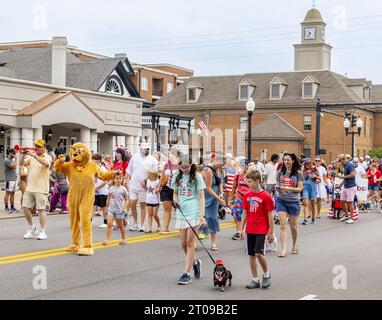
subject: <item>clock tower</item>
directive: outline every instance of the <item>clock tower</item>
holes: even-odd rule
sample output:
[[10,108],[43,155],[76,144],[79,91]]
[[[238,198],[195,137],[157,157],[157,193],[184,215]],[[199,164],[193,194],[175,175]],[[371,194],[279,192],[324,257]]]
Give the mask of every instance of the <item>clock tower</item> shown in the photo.
[[326,23],[324,22],[320,13],[317,9],[313,8],[307,12],[305,19],[301,24],[301,44],[294,45],[295,52],[294,59],[294,71],[315,71],[330,70],[331,60],[331,46],[325,43],[325,33]]

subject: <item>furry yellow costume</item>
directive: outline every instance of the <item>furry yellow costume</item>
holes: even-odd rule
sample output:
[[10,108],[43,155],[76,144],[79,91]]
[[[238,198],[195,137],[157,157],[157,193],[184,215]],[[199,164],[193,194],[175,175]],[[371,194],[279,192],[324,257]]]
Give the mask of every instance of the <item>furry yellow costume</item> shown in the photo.
[[[94,205],[95,192],[94,185],[94,178],[97,177],[103,180],[112,180],[115,176],[114,172],[110,172],[101,173],[100,168],[94,163],[90,161],[91,154],[87,146],[81,143],[76,143],[70,147],[70,162],[65,162],[65,156],[61,155],[55,163],[54,167],[57,172],[66,174],[69,180],[68,206],[72,235],[72,245],[67,248],[67,252],[76,252],[80,255],[85,255],[89,256],[95,254],[92,245],[92,224],[91,220],[92,214],[92,209]],[[83,246],[80,246],[81,235],[80,234],[80,227],[82,232]]]

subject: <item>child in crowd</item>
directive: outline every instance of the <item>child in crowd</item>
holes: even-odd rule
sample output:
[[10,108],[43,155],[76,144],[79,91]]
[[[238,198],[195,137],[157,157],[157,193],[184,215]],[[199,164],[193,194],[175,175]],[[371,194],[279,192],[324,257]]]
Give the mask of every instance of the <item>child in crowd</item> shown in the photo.
[[152,233],[152,229],[153,219],[154,218],[158,226],[156,232],[161,232],[161,226],[158,214],[159,204],[160,200],[159,189],[159,172],[155,169],[149,169],[148,172],[148,179],[144,181],[143,186],[147,192],[146,201],[146,205],[148,209],[148,229],[144,232],[148,233]]
[[107,224],[107,228],[106,239],[103,243],[104,246],[108,246],[110,244],[110,240],[113,224],[116,221],[120,231],[121,235],[120,245],[126,245],[127,243],[125,232],[125,228],[123,222],[127,215],[124,212],[128,198],[128,192],[126,188],[122,186],[123,180],[123,176],[119,174],[115,177],[113,186],[108,190],[107,207],[108,207]]
[[192,267],[194,271],[194,277],[197,279],[201,277],[201,260],[195,258],[195,233],[199,226],[206,227],[205,212],[205,202],[204,189],[206,188],[203,177],[197,170],[196,166],[189,157],[186,155],[181,157],[179,164],[180,171],[174,175],[172,187],[174,191],[174,207],[177,208],[176,213],[177,218],[175,228],[179,230],[182,248],[186,256],[185,267],[184,272],[178,281],[178,285],[186,285],[192,282],[190,274]]
[[274,231],[273,216],[274,204],[271,196],[261,188],[261,174],[257,171],[250,171],[246,176],[247,181],[250,191],[243,196],[243,212],[241,221],[240,238],[244,240],[244,226],[246,225],[247,252],[250,257],[250,264],[253,280],[245,287],[248,289],[260,288],[260,282],[257,271],[257,259],[263,271],[262,282],[262,289],[268,288],[271,284],[271,276],[266,258],[265,257],[265,242],[266,236],[271,244],[274,240]]

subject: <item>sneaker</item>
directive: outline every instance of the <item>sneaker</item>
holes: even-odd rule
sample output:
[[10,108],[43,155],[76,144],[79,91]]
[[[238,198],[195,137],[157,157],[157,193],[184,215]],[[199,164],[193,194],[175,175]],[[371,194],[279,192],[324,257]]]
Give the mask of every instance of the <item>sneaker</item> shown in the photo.
[[238,231],[237,233],[236,233],[232,236],[232,240],[240,240],[240,235]]
[[183,273],[181,277],[179,278],[177,283],[179,284],[177,285],[187,285],[191,283],[192,282],[191,279],[190,275],[186,273]]
[[43,230],[41,230],[37,238],[37,240],[46,240],[47,238],[46,232]]
[[341,218],[340,221],[343,222],[351,218],[349,217],[351,216],[345,216]]
[[15,208],[11,208],[10,211],[10,213],[17,213],[20,211]]
[[133,226],[128,229],[131,231],[140,231],[140,229],[137,224],[134,224]]
[[302,224],[303,225],[307,225],[308,223],[306,219],[305,218]]
[[4,213],[9,214],[7,213],[11,213],[10,209],[9,208],[5,208],[3,212]]
[[202,261],[200,259],[196,259],[196,264],[193,265],[194,275],[195,278],[198,279],[202,276],[202,272],[201,267]]
[[252,281],[248,284],[246,286],[247,289],[253,289],[260,288],[260,282],[258,281],[250,280]]
[[141,232],[145,232],[146,231],[146,227],[143,225],[142,224],[139,228],[140,233]]
[[269,277],[264,277],[264,274],[263,277],[262,288],[264,289],[268,288],[271,284],[271,276],[269,273]]
[[315,219],[312,219],[311,224],[315,224]]
[[99,228],[103,228],[101,229],[107,228],[107,224],[103,223],[104,224],[99,225]]
[[344,223],[350,224],[354,224],[354,220],[351,218],[350,218]]
[[30,228],[24,236],[24,239],[35,239],[38,235],[39,233],[37,227],[33,227],[35,228]]

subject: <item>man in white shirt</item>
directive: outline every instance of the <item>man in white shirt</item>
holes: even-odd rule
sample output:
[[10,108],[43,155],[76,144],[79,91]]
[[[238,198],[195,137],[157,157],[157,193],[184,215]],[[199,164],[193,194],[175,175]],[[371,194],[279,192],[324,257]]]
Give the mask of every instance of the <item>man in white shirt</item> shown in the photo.
[[365,160],[362,164],[362,165],[365,170],[369,170],[368,169],[370,165],[370,163],[371,157],[369,155],[366,155]]
[[254,159],[254,163],[252,167],[256,170],[260,172],[262,179],[263,182],[263,178],[265,173],[265,167],[263,163],[259,161],[258,157],[255,157]]
[[[132,215],[133,213],[134,225],[130,229],[130,231],[139,231],[144,232],[145,230],[144,224],[146,216],[146,191],[142,185],[147,178],[147,173],[149,169],[157,169],[158,164],[156,159],[150,154],[150,145],[147,143],[142,143],[140,147],[140,152],[136,154],[132,157],[126,170],[126,184],[128,187],[131,209]],[[138,200],[140,202],[141,212],[141,225],[138,225],[137,208],[137,204]]]
[[352,161],[355,168],[356,176],[356,181],[360,181],[358,180],[363,179],[363,176],[366,175],[366,171],[364,167],[361,165],[359,165],[359,163],[358,158],[355,157]]
[[271,158],[271,162],[265,165],[264,181],[265,189],[267,193],[271,194],[272,191],[277,184],[277,169],[279,165],[279,155],[277,154],[273,154]]

